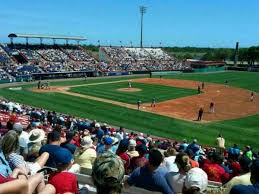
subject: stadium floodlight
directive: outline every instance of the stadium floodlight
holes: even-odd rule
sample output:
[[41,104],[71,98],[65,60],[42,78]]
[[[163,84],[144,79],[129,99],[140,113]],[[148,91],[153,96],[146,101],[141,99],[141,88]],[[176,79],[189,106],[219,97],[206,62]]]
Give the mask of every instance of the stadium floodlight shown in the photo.
[[147,11],[147,7],[143,6],[140,6],[139,10],[140,8],[141,20],[141,33],[140,37],[141,35],[140,40],[140,46],[142,49],[143,45],[143,16],[146,12]]

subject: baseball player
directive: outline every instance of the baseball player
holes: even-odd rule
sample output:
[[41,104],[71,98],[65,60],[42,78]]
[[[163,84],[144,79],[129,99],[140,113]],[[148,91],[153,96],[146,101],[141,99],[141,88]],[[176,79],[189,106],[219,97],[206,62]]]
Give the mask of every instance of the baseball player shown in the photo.
[[198,112],[198,116],[197,121],[201,121],[202,120],[203,112],[204,112],[202,107],[201,107]]
[[137,102],[137,107],[139,111],[140,109],[141,102],[140,98]]
[[213,102],[211,102],[209,107],[209,111],[210,113],[214,113],[215,111],[215,103]]
[[129,80],[128,84],[128,88],[132,88],[131,80]]
[[204,89],[205,85],[205,83],[203,81],[201,85],[202,89]]
[[253,102],[254,100],[254,92],[251,92],[250,97],[250,102]]
[[156,105],[156,98],[154,97],[152,98],[151,107],[155,107]]
[[41,80],[39,80],[38,83],[38,89],[41,89]]
[[201,89],[199,84],[197,89],[198,93],[199,95],[201,93]]

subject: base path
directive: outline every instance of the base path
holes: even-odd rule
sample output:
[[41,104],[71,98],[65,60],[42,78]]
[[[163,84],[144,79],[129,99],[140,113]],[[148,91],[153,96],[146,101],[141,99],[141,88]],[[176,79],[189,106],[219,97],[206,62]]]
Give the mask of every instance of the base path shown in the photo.
[[[203,121],[207,122],[241,118],[257,114],[259,111],[259,95],[255,93],[255,98],[254,102],[250,102],[250,95],[251,91],[239,88],[236,88],[220,84],[205,83],[205,87],[201,94],[194,95],[190,96],[162,102],[157,104],[156,108],[151,108],[150,104],[146,104],[146,109],[154,113],[171,117],[180,118],[188,120],[194,120],[197,118],[197,114],[200,107],[204,108]],[[143,79],[132,80],[135,82],[163,85],[184,88],[196,89],[201,82],[192,81],[184,80],[160,79],[152,78],[145,78]],[[215,102],[215,113],[209,113],[209,105],[211,102]]]
[[[239,88],[236,88],[219,84],[205,83],[205,88],[201,94],[194,95],[176,99],[164,101],[156,104],[156,107],[151,108],[150,104],[142,104],[140,111],[149,112],[156,114],[189,121],[193,121],[197,119],[197,114],[200,107],[203,107],[204,111],[202,122],[209,122],[240,118],[250,116],[259,113],[259,100],[259,95],[255,93],[255,98],[254,102],[250,102],[250,95],[251,91]],[[40,90],[33,88],[32,91],[37,92],[57,92],[69,95],[108,103],[136,110],[137,106],[135,105],[87,95],[71,92],[69,90],[70,88],[75,87],[91,85],[95,85],[124,82],[128,80],[122,80],[120,81],[116,81],[86,84],[69,86],[59,87],[52,87],[48,90]],[[133,79],[132,82],[146,83],[149,84],[164,85],[174,87],[196,89],[201,82],[182,80],[147,78],[141,79]],[[212,100],[215,104],[215,113],[209,113],[209,105]]]

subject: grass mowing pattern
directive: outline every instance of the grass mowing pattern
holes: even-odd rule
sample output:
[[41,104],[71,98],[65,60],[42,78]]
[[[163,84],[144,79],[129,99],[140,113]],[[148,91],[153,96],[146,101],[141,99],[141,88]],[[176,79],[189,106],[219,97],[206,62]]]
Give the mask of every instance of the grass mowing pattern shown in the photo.
[[123,102],[125,103],[136,104],[139,98],[143,103],[146,103],[151,102],[153,97],[155,97],[158,103],[167,100],[174,99],[191,95],[193,95],[197,94],[197,91],[192,89],[178,88],[166,86],[156,85],[141,83],[132,83],[132,87],[142,89],[142,91],[136,92],[127,92],[117,91],[117,89],[122,88],[127,88],[129,83],[126,82],[122,83],[117,83],[101,85],[84,86],[80,87],[71,88],[70,91],[86,95],[89,95],[107,99]]
[[[226,144],[229,146],[236,142],[241,146],[250,145],[258,150],[259,148],[259,132],[259,123],[258,125],[259,115],[256,115],[245,118],[220,122],[206,124],[202,124],[183,121],[153,114],[124,108],[109,104],[56,93],[34,93],[27,90],[17,91],[13,91],[6,89],[0,89],[0,95],[12,100],[22,103],[38,107],[42,107],[47,109],[65,113],[80,117],[85,117],[91,119],[96,119],[102,122],[107,122],[114,125],[127,127],[128,128],[159,136],[181,140],[181,139],[186,138],[190,140],[194,138],[198,139],[201,144],[214,145],[215,139],[218,133],[222,133],[226,140]],[[227,77],[238,78],[243,80],[237,83],[233,81],[229,85],[235,84],[236,87],[239,83],[243,88],[252,87],[250,83],[251,79],[257,83],[255,79],[255,75],[259,76],[259,74],[251,73],[252,77],[250,77],[250,73],[230,72],[232,73],[202,74],[187,74],[179,76],[171,76],[171,78],[191,79],[199,81],[209,81],[219,83],[223,83]],[[59,85],[67,85],[68,82],[70,85],[79,84],[78,81],[64,81],[66,82],[52,83]],[[101,81],[110,81],[113,79],[101,79]],[[122,78],[115,78],[116,80],[120,80]],[[92,84],[96,80],[91,80]],[[96,82],[100,82],[99,78]],[[247,82],[247,86],[243,84]]]
[[174,79],[192,80],[199,81],[209,82],[221,84],[224,84],[227,79],[228,81],[228,85],[235,87],[237,87],[255,91],[255,92],[259,92],[259,73],[255,72],[223,72],[221,73],[217,73],[197,74],[178,74],[171,76],[163,76],[163,78]]

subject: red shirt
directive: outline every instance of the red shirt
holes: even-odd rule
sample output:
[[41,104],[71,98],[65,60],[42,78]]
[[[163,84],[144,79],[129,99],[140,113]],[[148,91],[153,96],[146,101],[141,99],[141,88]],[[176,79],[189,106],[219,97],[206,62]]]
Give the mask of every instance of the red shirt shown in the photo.
[[208,176],[208,180],[217,182],[224,183],[228,181],[229,179],[229,174],[225,172],[224,168],[219,165],[220,164],[212,163],[205,163],[203,169],[207,174]]
[[129,168],[130,162],[130,158],[128,154],[124,152],[122,153],[118,153],[118,155],[122,160],[123,161],[125,170]]
[[8,182],[9,182],[17,179],[10,177],[4,177],[0,175],[0,184]]
[[70,192],[74,193],[78,192],[78,185],[77,178],[74,174],[67,172],[58,172],[53,174],[52,174],[49,179],[49,183],[53,185],[54,186],[56,190],[56,194],[64,194],[62,193]]

